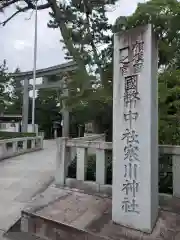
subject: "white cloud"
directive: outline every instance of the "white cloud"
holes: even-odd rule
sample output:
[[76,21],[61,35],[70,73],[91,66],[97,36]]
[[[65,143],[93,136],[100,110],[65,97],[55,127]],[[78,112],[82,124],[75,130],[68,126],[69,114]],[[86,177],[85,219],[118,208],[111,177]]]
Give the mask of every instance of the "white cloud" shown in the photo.
[[[33,54],[34,32],[34,15],[32,15],[31,20],[26,20],[32,14],[30,13],[23,13],[12,20],[4,27],[0,27],[0,43],[3,48],[1,48],[0,61],[1,62],[6,58],[10,71],[16,70],[17,65],[22,70],[31,70],[33,67]],[[37,64],[37,68],[42,68],[51,66],[65,62],[64,56],[64,52],[62,50],[62,43],[60,43],[61,36],[59,29],[51,29],[47,28],[47,23],[50,18],[47,10],[43,10],[38,12],[38,41]],[[110,22],[112,23],[121,15],[128,15],[132,13],[136,8],[137,4],[141,0],[120,0],[114,12],[110,12],[107,14]],[[0,14],[0,22],[12,13],[13,9],[9,8],[4,14]],[[129,2],[127,5],[127,1]]]
[[[114,23],[116,19],[120,16],[128,16],[132,14],[135,10],[137,6],[137,3],[140,2],[145,2],[145,0],[120,0],[116,3],[116,7],[115,8],[113,7],[114,10],[112,11],[109,11],[107,15],[109,19],[109,21],[112,25]],[[111,8],[109,9],[111,10]]]
[[14,48],[19,51],[21,51],[25,49],[23,48],[31,47],[31,45],[28,41],[24,40],[15,40],[14,43]]

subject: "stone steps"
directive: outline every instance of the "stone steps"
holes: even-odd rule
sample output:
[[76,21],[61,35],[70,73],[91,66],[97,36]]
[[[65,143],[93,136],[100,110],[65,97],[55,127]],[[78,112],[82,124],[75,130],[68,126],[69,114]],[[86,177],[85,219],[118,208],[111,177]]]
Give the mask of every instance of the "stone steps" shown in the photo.
[[161,207],[159,210],[159,217],[152,233],[148,234],[115,224],[111,221],[112,215],[112,202],[111,198],[105,197],[98,195],[90,195],[76,189],[59,189],[52,186],[41,195],[40,199],[36,198],[27,209],[23,210],[21,220],[21,231],[40,238],[40,239],[51,240],[120,240],[139,240],[137,239],[146,240],[180,240],[180,200],[168,196],[162,197],[160,203]]
[[[38,237],[39,239],[50,240],[71,240],[69,239],[78,240],[105,240],[105,238],[98,236],[97,236],[92,233],[88,232],[87,231],[75,228],[73,226],[58,222],[47,219],[41,216],[36,215],[23,212],[22,217],[22,228],[28,223],[29,226],[28,230],[28,234],[32,234],[34,236]],[[27,239],[30,240],[32,239]]]
[[12,233],[8,233],[7,235],[5,234],[3,239],[6,240],[44,240],[44,239],[37,236],[33,234],[21,232],[10,232]]
[[38,199],[38,197],[22,212],[21,221],[21,231],[30,233],[42,238],[46,239],[57,240],[67,240],[71,239],[76,240],[86,239],[99,240],[103,238],[87,228],[88,224],[92,221],[101,216],[103,212],[107,210],[111,204],[111,199],[107,198],[103,198],[99,196],[85,194],[79,190],[63,189],[53,187],[49,187]]

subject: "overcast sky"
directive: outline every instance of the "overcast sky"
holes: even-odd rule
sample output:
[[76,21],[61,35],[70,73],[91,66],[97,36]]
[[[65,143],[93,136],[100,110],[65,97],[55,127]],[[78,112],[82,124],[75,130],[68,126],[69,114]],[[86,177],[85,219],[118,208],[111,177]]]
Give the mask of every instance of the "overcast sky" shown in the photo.
[[[0,63],[5,59],[7,60],[8,67],[10,71],[15,70],[18,66],[22,71],[28,70],[32,70],[33,66],[33,54],[34,32],[34,16],[32,16],[30,20],[26,20],[30,15],[30,13],[23,14],[19,15],[12,20],[4,27],[0,27],[0,44],[1,48],[0,55]],[[47,10],[43,10],[38,12],[38,43],[37,64],[37,68],[43,68],[59,64],[65,62],[64,58],[64,54],[62,50],[62,45],[60,42],[61,37],[59,29],[51,29],[47,28],[47,23],[50,18]],[[135,10],[138,2],[144,2],[144,0],[120,0],[117,5],[116,10],[108,13],[109,22],[114,23],[117,17],[132,14]],[[8,9],[5,13],[0,15],[0,21],[1,21],[12,12],[12,9]]]

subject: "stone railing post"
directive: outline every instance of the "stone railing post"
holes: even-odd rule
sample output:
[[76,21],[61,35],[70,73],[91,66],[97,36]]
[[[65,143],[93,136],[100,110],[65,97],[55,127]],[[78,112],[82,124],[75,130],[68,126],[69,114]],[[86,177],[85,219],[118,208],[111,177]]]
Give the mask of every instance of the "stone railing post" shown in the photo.
[[43,133],[45,132],[39,132],[39,136],[40,136],[44,139],[45,134]]
[[87,148],[77,148],[77,160],[76,175],[76,179],[78,180],[85,181],[86,176],[87,164]]
[[105,151],[104,149],[96,149],[96,181],[99,185],[100,184],[104,185],[106,181],[106,166]]
[[34,149],[35,147],[36,140],[34,139],[32,139],[31,142],[31,148]]
[[66,145],[67,138],[57,138],[57,150],[56,163],[56,167],[55,180],[56,184],[63,186],[65,184],[65,180],[67,171],[67,163],[69,154],[68,153]]
[[43,150],[43,144],[44,136],[40,136],[42,137],[39,139],[40,146]]
[[39,148],[43,149],[43,136],[38,136],[35,140],[35,145],[38,149]]
[[24,140],[23,143],[23,149],[24,151],[27,150],[27,140]]
[[0,144],[0,156],[2,157],[4,154],[4,149],[3,145],[5,144]]
[[7,153],[7,147],[5,142],[3,145],[2,143],[2,149],[3,155],[6,155]]
[[14,142],[13,143],[13,153],[17,152],[18,150],[18,142],[16,141]]

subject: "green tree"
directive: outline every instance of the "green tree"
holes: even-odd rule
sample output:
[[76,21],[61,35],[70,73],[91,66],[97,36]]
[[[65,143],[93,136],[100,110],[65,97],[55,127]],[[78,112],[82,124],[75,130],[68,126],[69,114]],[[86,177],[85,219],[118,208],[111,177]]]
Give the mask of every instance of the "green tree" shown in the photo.
[[135,12],[132,16],[128,17],[118,17],[114,26],[114,32],[120,31],[123,29],[127,29],[141,25],[144,25],[150,23],[152,24],[155,32],[158,39],[159,59],[159,66],[166,68],[174,66],[176,69],[180,67],[179,57],[180,51],[180,33],[179,29],[180,29],[179,25],[180,17],[180,2],[176,0],[152,0],[145,3],[139,3],[137,8]]
[[[60,27],[63,38],[64,48],[68,59],[73,59],[77,62],[79,69],[72,78],[74,80],[68,85],[69,93],[67,106],[72,109],[79,105],[86,106],[87,102],[91,101],[91,105],[97,106],[97,101],[92,100],[100,95],[95,93],[100,89],[104,88],[104,80],[105,82],[104,74],[108,65],[112,60],[112,50],[107,52],[112,42],[112,40],[107,33],[113,27],[108,24],[108,20],[106,16],[105,5],[100,0],[98,5],[93,1],[70,1],[69,5],[60,5],[60,8],[64,15],[64,17],[59,23],[54,14],[51,14],[53,20],[49,22],[48,26],[52,28]],[[66,27],[66,30],[63,26],[63,23]],[[112,4],[116,2],[112,0]],[[73,44],[73,48],[69,46]],[[98,102],[101,102],[100,97]]]
[[[106,5],[104,0],[93,1],[89,0],[77,0],[65,1],[69,3],[64,5],[64,1],[48,0],[44,4],[39,0],[38,3],[38,10],[50,9],[50,13],[51,19],[48,24],[48,27],[53,28],[59,28],[61,32],[67,59],[73,59],[77,64],[79,69],[72,77],[72,81],[68,84],[69,96],[66,100],[66,105],[73,113],[79,105],[85,112],[88,108],[91,111],[97,109],[91,117],[95,119],[99,119],[98,115],[102,116],[98,110],[99,105],[101,109],[105,109],[106,102],[110,99],[112,100],[112,79],[107,81],[106,76],[107,70],[112,62],[112,40],[108,33],[111,30],[112,26],[108,24],[106,13]],[[0,9],[4,11],[8,7],[12,5],[16,5],[17,11],[1,24],[4,25],[17,15],[22,12],[35,9],[34,1],[29,0],[19,1],[21,0],[2,0]],[[111,2],[112,6],[117,0],[112,0]],[[24,5],[18,5],[21,1]]]
[[36,109],[35,116],[36,122],[39,126],[39,129],[45,132],[45,137],[50,138],[52,137],[52,133],[53,123],[55,121],[61,121],[61,119],[60,108],[56,105],[58,105],[58,96],[56,90],[51,90],[41,89],[40,91],[39,89],[38,95],[36,99]]
[[180,114],[179,110],[180,94],[180,71],[179,73],[180,65],[180,28],[178,23],[180,20],[180,2],[176,0],[152,0],[145,3],[139,3],[137,8],[135,12],[132,16],[128,17],[121,17],[117,18],[116,22],[113,28],[114,32],[135,27],[141,25],[151,23],[158,39],[159,59],[159,104],[159,142],[163,144],[180,144],[179,127],[179,122]]
[[[90,77],[88,72],[86,66],[89,63],[93,64],[97,66],[97,71],[101,79],[103,72],[103,63],[106,64],[106,51],[101,51],[97,49],[104,43],[108,44],[110,41],[107,31],[112,28],[107,22],[105,4],[106,1],[102,0],[95,1],[87,0],[77,0],[65,1],[47,0],[44,5],[40,0],[38,2],[38,10],[50,9],[50,15],[52,18],[47,26],[54,28],[59,28],[67,51],[67,56],[72,57],[77,64],[80,71],[80,75],[83,82],[83,88],[89,84]],[[0,10],[3,11],[8,7],[12,5],[16,5],[16,12],[8,18],[1,23],[4,26],[8,22],[14,17],[20,13],[35,9],[35,4],[33,0],[2,0],[0,4]],[[117,0],[112,0],[110,4],[114,4]],[[68,1],[68,4],[64,3]]]
[[10,98],[8,92],[7,93],[8,89],[9,77],[7,71],[7,67],[5,59],[4,61],[0,66],[0,114],[4,113],[8,105]]
[[180,144],[180,70],[171,70],[163,72],[159,76],[159,140],[161,144]]
[[[13,79],[11,79],[10,82],[11,90],[9,92],[11,93],[11,97],[10,104],[6,110],[6,113],[13,114],[22,114],[23,98],[23,93],[21,81]],[[15,71],[15,73],[19,73],[20,71],[20,70],[18,67]]]

